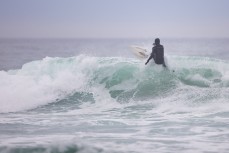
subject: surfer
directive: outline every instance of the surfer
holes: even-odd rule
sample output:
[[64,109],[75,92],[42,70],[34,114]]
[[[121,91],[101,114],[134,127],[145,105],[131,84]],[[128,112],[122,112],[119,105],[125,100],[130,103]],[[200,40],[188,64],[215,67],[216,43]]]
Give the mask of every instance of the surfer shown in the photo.
[[152,52],[150,56],[145,64],[146,65],[147,65],[149,61],[153,58],[156,64],[160,64],[158,65],[162,64],[164,68],[165,67],[166,69],[166,66],[164,60],[164,49],[163,45],[160,44],[160,39],[158,38],[156,38],[155,41],[154,45],[153,43],[154,47],[152,48]]

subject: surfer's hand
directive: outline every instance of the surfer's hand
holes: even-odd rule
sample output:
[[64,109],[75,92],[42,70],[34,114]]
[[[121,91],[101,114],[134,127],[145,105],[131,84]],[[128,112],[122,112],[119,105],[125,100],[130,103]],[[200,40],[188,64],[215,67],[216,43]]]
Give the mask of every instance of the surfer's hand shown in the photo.
[[146,62],[145,64],[146,66],[148,62]]

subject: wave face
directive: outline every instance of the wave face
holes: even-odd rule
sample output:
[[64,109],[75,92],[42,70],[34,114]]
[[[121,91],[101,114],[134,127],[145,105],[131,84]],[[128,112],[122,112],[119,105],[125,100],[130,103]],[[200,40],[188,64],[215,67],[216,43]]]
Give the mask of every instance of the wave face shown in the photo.
[[221,60],[201,57],[193,57],[175,56],[167,57],[169,65],[169,70],[164,69],[160,66],[152,65],[145,66],[142,62],[131,58],[111,57],[93,57],[81,55],[76,57],[64,58],[51,58],[47,57],[39,61],[34,61],[23,65],[21,69],[7,71],[0,71],[0,95],[1,93],[0,110],[1,113],[24,111],[34,109],[43,106],[49,106],[54,103],[64,104],[72,106],[69,102],[72,101],[77,102],[77,104],[90,101],[94,103],[104,101],[114,101],[120,103],[128,103],[136,101],[154,101],[166,99],[166,101],[179,101],[188,102],[191,104],[201,102],[229,101],[228,93],[229,81],[229,63]]

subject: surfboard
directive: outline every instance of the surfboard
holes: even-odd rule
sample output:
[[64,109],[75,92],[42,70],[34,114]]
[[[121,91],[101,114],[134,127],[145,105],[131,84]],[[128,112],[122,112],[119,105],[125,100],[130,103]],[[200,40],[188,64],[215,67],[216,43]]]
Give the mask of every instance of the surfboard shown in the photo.
[[149,54],[147,50],[144,48],[137,46],[130,46],[131,50],[136,57],[143,60],[144,59],[148,58]]

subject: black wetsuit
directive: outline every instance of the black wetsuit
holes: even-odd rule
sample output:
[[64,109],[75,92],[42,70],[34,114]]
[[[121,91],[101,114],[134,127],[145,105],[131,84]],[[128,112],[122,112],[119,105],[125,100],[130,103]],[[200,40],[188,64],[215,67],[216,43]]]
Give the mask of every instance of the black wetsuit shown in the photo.
[[158,44],[152,48],[152,52],[149,58],[146,63],[146,65],[149,61],[150,60],[153,58],[156,64],[162,64],[165,68],[166,66],[164,60],[164,49],[163,45]]

